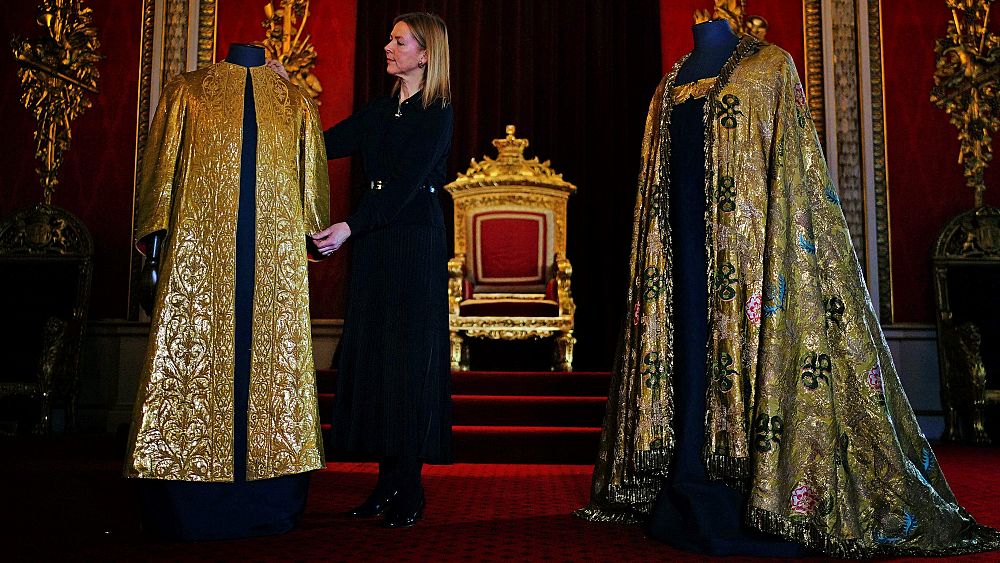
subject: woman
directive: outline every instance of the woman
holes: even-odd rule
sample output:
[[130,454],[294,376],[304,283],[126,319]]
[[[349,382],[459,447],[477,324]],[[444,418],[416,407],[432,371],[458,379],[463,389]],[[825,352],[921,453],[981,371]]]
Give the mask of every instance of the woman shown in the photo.
[[359,156],[364,167],[366,189],[355,211],[346,219],[312,236],[319,253],[327,256],[338,249],[349,237],[352,241],[352,263],[348,286],[348,305],[341,347],[333,429],[334,448],[379,456],[379,479],[370,497],[350,513],[358,518],[384,515],[384,527],[410,527],[421,518],[425,502],[419,473],[423,462],[449,462],[451,430],[448,350],[446,241],[443,217],[435,192],[444,183],[446,158],[450,149],[453,121],[450,100],[449,51],[446,25],[436,14],[408,13],[396,18],[385,51],[387,72],[396,78],[391,96],[380,98],[324,133],[328,158]]

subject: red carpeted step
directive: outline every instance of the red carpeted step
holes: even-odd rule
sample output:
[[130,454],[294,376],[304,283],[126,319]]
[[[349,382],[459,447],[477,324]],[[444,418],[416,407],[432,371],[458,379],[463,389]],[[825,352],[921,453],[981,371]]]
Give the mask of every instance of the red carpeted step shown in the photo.
[[[608,372],[501,372],[472,371],[452,373],[453,401],[453,449],[455,462],[463,463],[593,463],[597,453],[601,426],[605,412],[610,376]],[[317,378],[324,439],[329,443],[336,377],[336,370],[318,370]],[[347,453],[327,451],[331,459],[346,459]]]
[[[460,395],[578,396],[607,397],[610,383],[610,372],[517,372],[467,371],[452,373],[452,393]],[[317,370],[317,381],[320,393],[335,393],[336,370]]]
[[[550,464],[592,464],[597,457],[601,428],[582,427],[475,426],[453,426],[452,448],[455,463],[527,463]],[[333,461],[374,461],[362,455],[331,450],[330,446],[332,424],[322,424],[322,433],[326,449],[327,459]]]
[[453,423],[457,425],[482,426],[589,427],[601,426],[607,402],[605,397],[552,397],[453,395]]
[[[483,426],[542,426],[565,427],[592,427],[601,425],[605,413],[606,399],[601,397],[557,397],[453,395],[453,423],[460,425]],[[325,421],[331,417],[335,395],[330,393],[319,393],[320,417]]]
[[453,450],[456,463],[530,463],[553,464],[593,464],[597,455],[601,431],[599,427],[587,428],[532,427],[525,426],[453,426]]

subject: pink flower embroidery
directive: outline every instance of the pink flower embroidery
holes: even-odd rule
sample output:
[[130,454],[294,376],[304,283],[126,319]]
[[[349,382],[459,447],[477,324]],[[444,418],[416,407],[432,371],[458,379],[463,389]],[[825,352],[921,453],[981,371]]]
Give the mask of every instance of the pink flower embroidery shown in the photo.
[[639,326],[640,317],[641,301],[637,300],[635,305],[633,317],[633,326]]
[[801,84],[796,84],[794,88],[794,92],[795,98],[796,103],[799,107],[804,108],[806,104],[806,99],[805,95],[804,90]]
[[747,316],[754,326],[759,326],[761,318],[762,297],[759,293],[755,293],[747,300],[745,308]]
[[882,384],[882,380],[880,366],[877,364],[867,372],[867,382],[871,390],[877,393],[881,393],[883,389]]
[[816,507],[816,493],[810,486],[799,483],[792,491],[792,512],[806,515],[811,514]]
[[817,504],[817,498],[815,493],[812,488],[807,485],[799,483],[793,490],[791,494],[791,506],[792,512],[802,515],[808,515],[812,513]]

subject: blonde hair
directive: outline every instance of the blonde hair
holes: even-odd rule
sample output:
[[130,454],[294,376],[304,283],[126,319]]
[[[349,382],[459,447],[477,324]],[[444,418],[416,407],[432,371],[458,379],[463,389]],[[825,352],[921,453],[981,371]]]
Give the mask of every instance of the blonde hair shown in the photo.
[[[427,107],[436,100],[440,100],[443,108],[451,102],[450,75],[450,56],[448,35],[445,23],[439,16],[426,12],[413,12],[397,16],[393,21],[393,25],[399,22],[405,23],[418,43],[427,53],[427,59],[420,85],[423,98],[423,107]],[[393,94],[399,90],[401,78],[397,80],[393,87]]]

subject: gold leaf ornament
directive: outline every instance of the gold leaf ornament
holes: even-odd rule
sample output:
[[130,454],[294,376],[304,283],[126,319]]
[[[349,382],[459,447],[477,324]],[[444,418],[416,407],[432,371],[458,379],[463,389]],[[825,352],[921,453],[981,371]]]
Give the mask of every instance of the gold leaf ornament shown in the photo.
[[52,195],[58,183],[58,172],[63,160],[63,152],[69,149],[71,141],[71,123],[92,105],[86,94],[97,94],[97,81],[100,76],[95,64],[101,59],[96,29],[91,22],[92,9],[83,5],[82,0],[43,0],[39,7],[38,25],[43,28],[43,34],[33,39],[13,38],[11,45],[13,53],[19,64],[17,74],[23,90],[21,100],[26,109],[31,111],[36,121],[34,136],[39,164],[37,170],[43,190],[45,203],[50,204]]
[[265,18],[262,23],[267,32],[267,38],[258,44],[264,47],[268,58],[281,62],[289,76],[289,81],[304,89],[314,101],[323,91],[320,81],[312,72],[316,63],[317,53],[311,42],[311,35],[305,33],[305,26],[310,15],[309,0],[281,0],[275,8],[276,2],[269,2],[264,6]]

